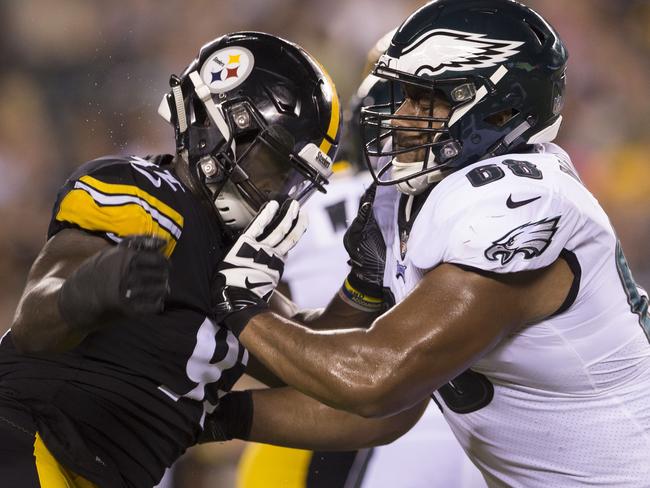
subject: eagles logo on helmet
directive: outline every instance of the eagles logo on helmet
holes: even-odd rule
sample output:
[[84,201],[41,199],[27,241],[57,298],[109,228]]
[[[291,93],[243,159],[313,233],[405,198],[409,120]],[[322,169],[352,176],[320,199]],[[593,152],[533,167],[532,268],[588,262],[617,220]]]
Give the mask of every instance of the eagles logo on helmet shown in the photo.
[[[556,31],[533,10],[512,0],[478,0],[463,2],[451,0],[434,0],[418,10],[398,28],[385,54],[380,58],[373,73],[376,77],[389,81],[394,87],[390,101],[362,108],[361,123],[367,164],[379,185],[397,184],[401,192],[412,194],[420,193],[452,171],[486,158],[514,151],[528,144],[552,141],[559,131],[565,86],[565,71],[568,54]],[[431,107],[436,96],[443,99],[451,106],[447,117],[428,115],[401,115],[396,113],[409,94],[415,91],[431,99]],[[406,148],[396,143],[398,138],[414,140],[414,132],[423,136]],[[408,163],[399,161],[405,153],[419,154]],[[373,165],[378,159],[385,164],[376,170]]]
[[216,39],[202,47],[197,57],[180,76],[171,75],[171,90],[162,100],[158,111],[175,129],[178,156],[187,164],[193,184],[215,206],[218,216],[228,229],[236,233],[242,230],[266,201],[274,199],[280,202],[292,197],[302,203],[315,189],[324,192],[338,146],[340,131],[340,106],[335,87],[324,68],[299,46],[272,35],[255,32],[237,32]]

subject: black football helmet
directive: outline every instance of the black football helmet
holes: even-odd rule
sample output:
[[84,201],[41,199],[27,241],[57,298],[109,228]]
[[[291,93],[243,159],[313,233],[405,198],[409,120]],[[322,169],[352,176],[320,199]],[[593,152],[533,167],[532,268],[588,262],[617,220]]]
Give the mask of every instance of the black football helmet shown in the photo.
[[[486,158],[518,150],[524,145],[552,141],[559,131],[565,86],[565,71],[568,53],[557,32],[535,11],[513,0],[434,0],[415,12],[398,28],[386,52],[379,60],[373,74],[397,86],[389,103],[378,104],[362,109],[361,120],[367,163],[379,185],[397,184],[404,193],[417,194],[452,171]],[[443,97],[451,107],[447,118],[433,117],[433,109],[425,116],[395,114],[408,92],[431,98],[431,108],[435,97]],[[425,154],[424,161],[406,164],[399,161],[400,155],[411,151]],[[401,130],[403,140],[409,140],[408,134],[418,133],[426,137],[412,138],[414,145],[405,147],[394,144]],[[374,172],[371,162],[381,161],[381,167]]]
[[175,127],[177,153],[188,165],[194,184],[213,202],[223,223],[232,230],[240,230],[245,227],[262,204],[271,199],[283,201],[289,197],[303,202],[314,190],[325,191],[338,145],[341,119],[339,99],[334,85],[322,66],[299,46],[272,35],[256,32],[237,32],[220,37],[204,45],[196,58],[179,77],[173,75],[170,80],[171,90],[164,98],[158,112]]

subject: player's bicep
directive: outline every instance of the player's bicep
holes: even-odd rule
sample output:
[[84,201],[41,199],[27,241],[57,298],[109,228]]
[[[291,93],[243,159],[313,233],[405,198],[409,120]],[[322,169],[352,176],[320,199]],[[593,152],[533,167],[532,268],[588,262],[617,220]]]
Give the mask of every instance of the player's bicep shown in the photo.
[[48,240],[37,257],[28,275],[28,287],[48,277],[65,278],[71,274],[83,261],[111,244],[102,238],[77,229],[63,229]]
[[564,260],[560,259],[550,266],[539,270],[509,274],[478,272],[450,264],[443,264],[429,271],[411,293],[402,302],[376,321],[370,332],[372,339],[394,350],[394,367],[401,372],[394,377],[413,378],[411,384],[401,387],[412,391],[406,392],[395,386],[397,392],[421,398],[464,371],[508,334],[525,325],[542,319],[560,309],[569,292],[573,277],[569,267]]
[[393,367],[402,370],[400,376],[417,378],[429,383],[422,385],[422,395],[431,392],[465,369],[485,351],[495,344],[522,321],[523,313],[517,291],[490,277],[462,269],[456,265],[442,264],[428,272],[408,296],[400,303],[376,321],[370,331],[371,338],[384,344],[390,344],[395,351],[396,362]]
[[49,239],[39,254],[29,273],[27,283],[20,300],[11,326],[13,343],[19,351],[35,353],[39,352],[68,350],[82,340],[85,335],[72,329],[62,320],[58,307],[58,298],[61,287],[65,281],[77,268],[85,260],[110,244],[105,240],[76,229],[65,229]]

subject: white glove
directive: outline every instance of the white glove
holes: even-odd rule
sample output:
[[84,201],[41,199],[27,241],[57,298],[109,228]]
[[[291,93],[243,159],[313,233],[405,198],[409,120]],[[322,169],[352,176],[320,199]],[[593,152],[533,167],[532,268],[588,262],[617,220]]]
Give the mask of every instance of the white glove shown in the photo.
[[225,278],[225,286],[244,288],[252,291],[261,298],[268,299],[280,281],[284,268],[284,264],[288,251],[293,248],[305,231],[307,224],[307,213],[301,213],[298,202],[294,200],[288,200],[280,207],[277,201],[271,201],[265,205],[237,240],[218,268]]
[[297,201],[289,200],[280,205],[275,201],[271,201],[265,205],[237,240],[218,267],[218,276],[213,285],[213,307],[215,318],[231,329],[237,336],[253,316],[266,310],[268,300],[281,279],[287,254],[295,245],[306,230],[307,222],[307,214],[301,212]]

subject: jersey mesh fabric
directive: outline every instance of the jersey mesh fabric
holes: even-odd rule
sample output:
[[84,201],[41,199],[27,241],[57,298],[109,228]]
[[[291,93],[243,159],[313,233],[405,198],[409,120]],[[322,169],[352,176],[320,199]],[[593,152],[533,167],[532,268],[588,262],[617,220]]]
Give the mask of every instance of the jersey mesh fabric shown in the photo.
[[[390,214],[376,215],[386,223],[387,267],[383,284],[390,287],[399,303],[431,268],[445,261],[501,274],[545,267],[567,252],[572,256],[578,280],[575,299],[564,312],[511,334],[471,367],[483,375],[495,386],[491,403],[471,413],[458,414],[445,407],[444,398],[435,394],[457,438],[493,487],[594,486],[650,486],[650,466],[644,460],[650,447],[650,347],[638,315],[631,311],[625,288],[619,276],[624,258],[617,254],[617,239],[607,217],[593,196],[582,186],[566,153],[553,144],[544,144],[529,153],[513,154],[476,163],[447,177],[430,193],[412,228],[408,241],[401,246],[396,224],[398,195],[387,190],[382,195]],[[467,175],[478,172],[499,176],[481,185]],[[537,177],[521,176],[532,164]],[[530,246],[520,239],[521,234],[535,242]],[[528,200],[532,201],[521,206],[511,204]]]

